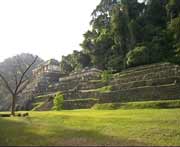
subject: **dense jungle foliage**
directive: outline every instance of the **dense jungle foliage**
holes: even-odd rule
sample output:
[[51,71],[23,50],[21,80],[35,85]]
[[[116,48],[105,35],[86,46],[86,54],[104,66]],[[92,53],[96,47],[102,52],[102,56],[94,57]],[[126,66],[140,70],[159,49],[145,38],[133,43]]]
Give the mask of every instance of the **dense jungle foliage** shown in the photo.
[[180,63],[180,0],[145,0],[140,2],[137,0],[102,0],[92,13],[92,19],[90,23],[91,29],[87,31],[84,35],[84,39],[82,43],[81,42],[82,51],[75,51],[67,56],[62,56],[61,67],[62,71],[66,73],[79,70],[85,67],[95,67],[99,68],[103,70],[109,70],[113,72],[118,72],[129,67],[160,62],[171,62]]

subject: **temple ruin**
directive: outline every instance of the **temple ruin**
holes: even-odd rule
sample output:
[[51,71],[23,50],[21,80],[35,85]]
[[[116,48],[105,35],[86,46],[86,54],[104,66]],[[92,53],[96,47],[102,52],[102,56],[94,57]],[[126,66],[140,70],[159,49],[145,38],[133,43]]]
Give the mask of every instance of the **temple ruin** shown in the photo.
[[[113,74],[110,80],[104,81],[101,79],[102,71],[94,68],[87,68],[79,72],[74,72],[69,75],[65,75],[61,76],[60,70],[58,70],[58,66],[57,62],[47,61],[32,72],[36,78],[30,87],[28,93],[31,100],[31,107],[28,107],[28,109],[34,108],[33,104],[44,103],[40,108],[39,106],[37,110],[50,110],[53,103],[52,102],[55,95],[60,90],[64,95],[64,109],[70,109],[91,108],[94,104],[99,103],[126,102],[141,101],[164,100],[169,100],[178,99],[180,96],[180,66],[175,64],[167,63],[161,63],[149,65],[141,66],[133,68],[128,69],[116,74]],[[52,68],[48,68],[47,63],[50,63],[48,64]],[[36,98],[40,96],[44,98]],[[56,76],[53,76],[54,72]],[[51,76],[47,76],[49,73]]]

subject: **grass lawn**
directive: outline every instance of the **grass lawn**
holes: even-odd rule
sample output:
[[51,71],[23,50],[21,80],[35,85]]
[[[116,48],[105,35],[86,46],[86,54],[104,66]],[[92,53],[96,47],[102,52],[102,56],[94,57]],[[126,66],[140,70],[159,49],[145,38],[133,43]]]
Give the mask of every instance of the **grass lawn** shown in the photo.
[[0,118],[0,145],[39,145],[37,146],[44,145],[51,145],[96,145],[161,145],[180,146],[180,109],[138,109],[124,110],[118,109],[120,110],[76,110],[72,111],[50,112],[29,112],[30,116],[25,118],[17,118],[19,117],[11,118]]

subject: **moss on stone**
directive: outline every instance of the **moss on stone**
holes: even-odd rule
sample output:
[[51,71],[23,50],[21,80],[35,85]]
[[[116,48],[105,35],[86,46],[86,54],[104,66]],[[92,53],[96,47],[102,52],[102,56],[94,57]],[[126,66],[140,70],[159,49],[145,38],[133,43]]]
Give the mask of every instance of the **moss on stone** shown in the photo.
[[105,93],[113,91],[112,90],[112,86],[110,84],[109,86],[105,86],[100,88],[87,90],[83,90],[83,92],[96,92]]
[[32,111],[35,111],[39,109],[39,108],[45,104],[45,102],[37,102],[39,103],[34,103],[34,109],[33,107]]
[[92,108],[92,109],[99,110],[107,110],[124,109],[161,109],[176,108],[180,108],[180,100],[163,100],[159,101],[148,101],[136,102],[120,103],[109,103],[99,104],[95,104]]
[[73,98],[69,100],[65,100],[65,102],[71,102],[84,101],[94,100],[97,101],[99,99],[95,98],[85,98],[77,99]]

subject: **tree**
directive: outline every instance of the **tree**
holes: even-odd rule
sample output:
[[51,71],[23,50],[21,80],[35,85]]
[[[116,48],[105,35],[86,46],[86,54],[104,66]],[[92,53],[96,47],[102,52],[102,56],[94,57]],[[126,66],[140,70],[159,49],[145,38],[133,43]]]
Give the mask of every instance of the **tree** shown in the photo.
[[[114,72],[118,72],[123,69],[127,68],[126,59],[128,56],[130,60],[132,55],[133,60],[127,62],[133,62],[133,66],[144,64],[147,56],[148,55],[148,64],[162,62],[172,61],[176,58],[180,64],[179,56],[180,58],[180,27],[180,0],[144,0],[142,3],[137,0],[102,0],[95,9],[92,14],[92,18],[91,22],[92,30],[87,31],[84,35],[84,40],[82,44],[83,51],[87,53],[91,58],[92,65],[99,68],[103,70],[110,70]],[[142,47],[145,47],[148,51],[147,55]]]
[[73,53],[66,56],[63,56],[60,64],[61,68],[61,71],[67,74],[73,71],[78,71],[86,67],[88,67],[92,64],[90,63],[91,61],[90,56],[87,54],[80,51],[75,51],[77,50],[73,51]]
[[172,18],[171,22],[168,27],[169,30],[172,34],[174,40],[174,44],[173,42],[174,46],[173,46],[175,49],[175,53],[174,62],[179,64],[180,62],[180,17],[177,17],[173,19]]
[[11,109],[11,113],[14,117],[15,115],[15,110],[16,100],[18,96],[26,87],[29,84],[30,80],[27,74],[30,69],[35,63],[38,58],[37,55],[32,62],[28,65],[26,63],[25,67],[26,68],[22,68],[23,64],[25,64],[21,61],[17,60],[17,61],[14,65],[14,67],[12,71],[8,73],[3,73],[5,72],[0,71],[0,77],[5,88],[8,90],[12,97]]
[[168,3],[166,4],[166,8],[169,19],[171,20],[175,18],[180,16],[180,1],[178,0],[168,0]]

